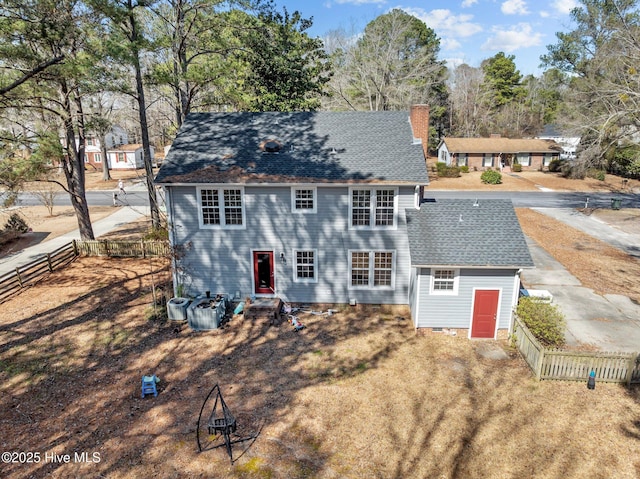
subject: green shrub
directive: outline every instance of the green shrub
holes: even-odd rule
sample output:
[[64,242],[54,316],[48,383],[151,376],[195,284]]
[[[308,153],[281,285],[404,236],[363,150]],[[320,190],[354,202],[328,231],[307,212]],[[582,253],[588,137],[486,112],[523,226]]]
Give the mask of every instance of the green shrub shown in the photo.
[[516,163],[512,165],[512,171],[515,172],[522,172],[522,165],[518,163]]
[[483,183],[492,184],[501,184],[502,182],[502,176],[498,171],[488,170],[484,171],[481,175],[481,180]]
[[161,227],[157,228],[152,228],[147,231],[143,237],[144,240],[149,241],[163,241],[168,240],[168,229]]
[[446,167],[443,171],[439,173],[439,176],[446,177],[455,178],[460,177],[460,168],[456,167]]
[[440,176],[442,173],[447,167],[446,163],[442,162],[437,162],[436,165],[436,171],[437,171]]
[[586,176],[596,179],[600,181],[605,181],[605,179],[606,175],[604,170],[602,170],[594,168],[587,169]]
[[463,165],[459,167],[460,171],[460,172],[465,173],[469,173],[469,167],[467,165]]
[[560,347],[564,345],[565,341],[564,333],[565,329],[565,319],[558,306],[543,302],[534,298],[526,297],[522,297],[519,301],[516,311],[517,316],[521,319],[534,336],[545,346]]
[[16,213],[13,213],[8,220],[4,227],[5,231],[15,231],[19,233],[26,233],[29,229],[29,228],[26,222],[21,216]]
[[561,170],[561,160],[559,159],[554,159],[549,163],[548,168],[549,172],[560,172]]

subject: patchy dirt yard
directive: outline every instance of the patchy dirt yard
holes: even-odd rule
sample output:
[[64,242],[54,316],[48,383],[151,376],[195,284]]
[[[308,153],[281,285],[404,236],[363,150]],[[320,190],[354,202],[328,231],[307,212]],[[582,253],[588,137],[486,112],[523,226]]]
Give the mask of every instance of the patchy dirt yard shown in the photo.
[[[295,334],[287,323],[274,327],[236,317],[222,330],[196,333],[181,323],[148,320],[152,287],[168,279],[166,263],[154,261],[83,258],[3,304],[0,319],[0,441],[2,451],[31,453],[32,463],[5,462],[1,465],[2,477],[217,478],[422,478],[426,477],[541,478],[636,478],[640,473],[640,391],[599,383],[593,392],[582,383],[534,381],[522,360],[510,349],[508,360],[487,360],[476,351],[487,343],[446,336],[416,337],[406,311],[381,308],[366,309],[343,307],[333,316],[300,315],[307,328]],[[196,422],[204,398],[215,383],[220,383],[225,399],[238,421],[237,435],[256,439],[234,445],[235,462],[231,464],[223,448],[196,452]],[[141,375],[154,373],[161,379],[158,397],[140,398]],[[71,457],[68,464],[59,459],[67,453]]]
[[430,179],[429,190],[456,190],[501,191],[532,191],[546,188],[558,191],[574,191],[585,192],[589,191],[612,192],[640,192],[640,181],[631,179],[624,183],[622,178],[612,175],[606,175],[605,181],[601,181],[588,177],[583,180],[567,179],[556,173],[533,171],[529,171],[511,174],[502,173],[502,183],[498,185],[483,184],[480,178],[482,171],[473,171],[463,174],[457,178],[437,178],[435,174],[430,171]]
[[[525,208],[516,208],[516,213],[524,233],[539,244],[585,286],[592,289],[599,294],[621,294],[629,297],[635,302],[640,303],[640,285],[637,280],[640,276],[640,261],[620,250],[583,232],[538,212]],[[634,218],[638,215],[636,210],[621,210],[615,215],[598,209],[603,212],[601,217],[612,218],[621,223],[625,223],[627,217]]]

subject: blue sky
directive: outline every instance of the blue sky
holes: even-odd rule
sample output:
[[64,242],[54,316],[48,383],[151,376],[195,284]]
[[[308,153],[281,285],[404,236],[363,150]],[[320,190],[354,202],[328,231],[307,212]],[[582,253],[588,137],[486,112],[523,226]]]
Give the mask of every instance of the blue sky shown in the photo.
[[435,31],[441,42],[440,60],[446,60],[450,68],[464,62],[477,68],[481,61],[501,51],[508,55],[514,55],[516,66],[523,75],[541,73],[539,56],[547,52],[546,46],[556,43],[556,31],[571,31],[570,10],[579,5],[576,0],[376,0],[276,0],[277,7],[285,7],[290,11],[298,10],[306,17],[313,17],[314,25],[310,31],[311,36],[324,36],[329,30],[342,29],[349,33],[358,33],[370,21],[394,8],[399,8],[419,18]]

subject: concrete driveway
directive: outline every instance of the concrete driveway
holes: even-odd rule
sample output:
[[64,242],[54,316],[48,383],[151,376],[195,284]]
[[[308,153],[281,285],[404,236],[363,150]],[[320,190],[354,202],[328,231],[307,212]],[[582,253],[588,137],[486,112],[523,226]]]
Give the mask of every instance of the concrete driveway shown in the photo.
[[[640,352],[640,305],[633,303],[628,297],[620,295],[599,295],[585,287],[556,260],[535,242],[527,238],[528,243],[536,268],[522,271],[522,282],[530,289],[546,289],[553,295],[553,303],[559,306],[566,319],[567,324],[566,339],[568,345],[575,346],[590,344],[603,351],[622,352]],[[609,243],[630,253],[636,252],[640,241],[637,235],[630,235],[582,214],[577,218],[575,210],[535,209],[579,229],[583,229],[593,236]]]

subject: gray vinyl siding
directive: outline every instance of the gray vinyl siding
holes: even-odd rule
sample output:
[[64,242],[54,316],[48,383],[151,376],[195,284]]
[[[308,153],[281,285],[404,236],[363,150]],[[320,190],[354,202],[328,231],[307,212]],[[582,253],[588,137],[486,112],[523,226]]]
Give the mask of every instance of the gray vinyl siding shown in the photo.
[[[317,186],[317,212],[313,214],[292,214],[291,209],[291,188],[287,186],[244,186],[244,200],[246,227],[242,229],[203,229],[199,228],[197,190],[195,186],[167,187],[168,207],[172,228],[171,241],[181,247],[175,280],[183,285],[192,296],[206,291],[234,294],[239,290],[243,298],[253,292],[252,268],[252,250],[274,251],[275,289],[283,299],[293,302],[347,303],[352,297],[360,303],[381,304],[407,304],[410,260],[404,210],[414,206],[414,186],[399,187],[396,229],[350,230],[349,187]],[[393,290],[381,289],[349,289],[348,250],[389,250],[394,252],[395,274],[395,286]],[[293,251],[297,250],[315,250],[317,254],[317,283],[294,283],[294,262]],[[280,253],[285,255],[286,265],[280,261]],[[368,189],[376,185],[366,185]]]
[[414,324],[418,327],[470,328],[474,289],[488,289],[501,290],[500,295],[498,329],[509,329],[511,324],[514,295],[515,276],[516,270],[472,269],[460,269],[457,295],[436,295],[430,293],[431,281],[431,268],[418,268],[418,282],[419,286],[416,291],[417,299],[417,317],[414,316]]

